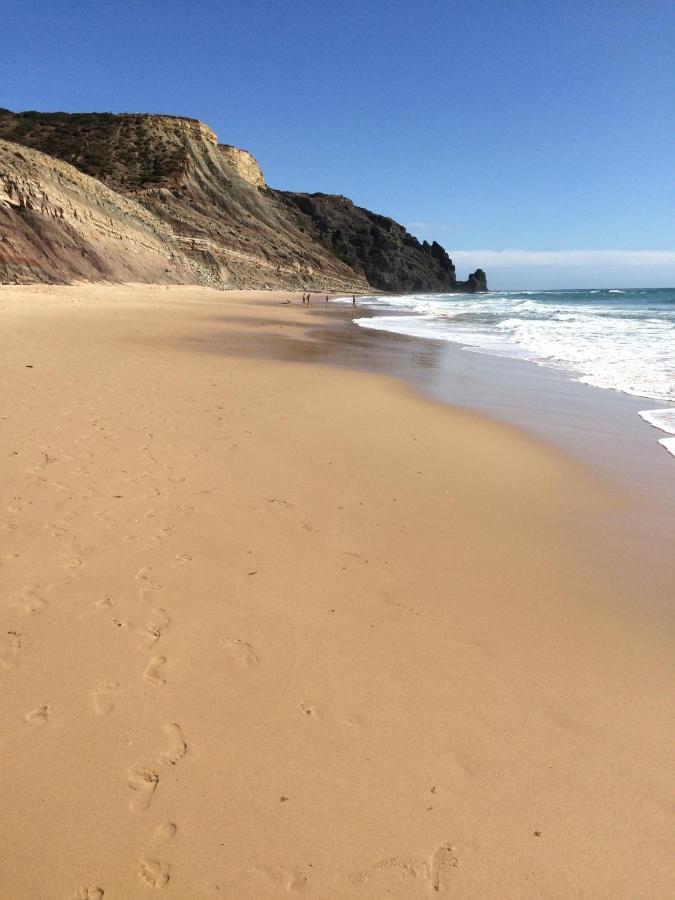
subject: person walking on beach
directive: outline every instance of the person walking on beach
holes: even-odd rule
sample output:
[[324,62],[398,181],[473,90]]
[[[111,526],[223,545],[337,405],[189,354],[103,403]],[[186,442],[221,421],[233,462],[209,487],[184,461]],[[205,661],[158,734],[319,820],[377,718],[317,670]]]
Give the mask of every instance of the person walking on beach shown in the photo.
[[353,307],[356,307],[356,299],[354,294],[353,297]]
[[325,303],[328,304],[329,300],[329,298],[327,294],[325,297]]
[[310,295],[308,292],[307,296],[306,303],[309,308],[310,302]]

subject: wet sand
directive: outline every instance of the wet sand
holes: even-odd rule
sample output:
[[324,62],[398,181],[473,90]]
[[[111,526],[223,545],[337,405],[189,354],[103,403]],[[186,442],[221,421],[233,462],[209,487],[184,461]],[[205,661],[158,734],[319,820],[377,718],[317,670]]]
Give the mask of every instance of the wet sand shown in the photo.
[[[343,313],[281,304],[282,295],[221,294],[193,287],[0,288],[3,369],[0,648],[1,898],[141,898],[159,887],[166,898],[366,897],[557,898],[667,898],[672,884],[670,849],[672,784],[670,694],[673,577],[625,527],[634,501],[580,465],[513,428],[425,399],[386,375],[352,370],[350,339],[331,340],[315,326],[324,313],[330,335]],[[383,373],[406,340],[391,336],[370,359]]]

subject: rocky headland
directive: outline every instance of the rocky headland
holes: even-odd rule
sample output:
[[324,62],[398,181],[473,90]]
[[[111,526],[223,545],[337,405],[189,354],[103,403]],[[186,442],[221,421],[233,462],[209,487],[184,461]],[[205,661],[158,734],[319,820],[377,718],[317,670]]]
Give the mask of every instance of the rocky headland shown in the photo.
[[15,113],[2,109],[0,113],[0,281],[67,283],[74,280],[93,280],[207,284],[221,288],[298,288],[347,291],[487,291],[486,275],[481,269],[459,282],[451,259],[438,243],[421,242],[393,220],[359,207],[343,196],[284,192],[267,186],[257,161],[246,150],[220,143],[210,128],[197,120],[163,115],[119,114]]

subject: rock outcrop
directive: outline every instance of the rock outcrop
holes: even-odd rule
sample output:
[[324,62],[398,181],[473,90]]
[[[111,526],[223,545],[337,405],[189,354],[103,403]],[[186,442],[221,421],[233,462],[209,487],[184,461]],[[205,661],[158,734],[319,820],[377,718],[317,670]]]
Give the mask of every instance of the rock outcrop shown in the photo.
[[[123,114],[14,113],[0,109],[0,138],[4,138],[0,160],[0,183],[22,183],[23,196],[48,198],[18,205],[0,198],[0,276],[6,279],[20,271],[21,276],[42,279],[104,278],[111,280],[142,280],[198,280],[218,287],[299,288],[365,292],[372,288],[388,291],[486,290],[485,275],[479,270],[465,282],[458,282],[452,262],[439,244],[421,243],[393,220],[358,207],[344,197],[277,191],[267,186],[257,161],[247,151],[217,142],[214,132],[198,120],[163,115]],[[96,209],[110,210],[111,229],[117,235],[114,254],[102,230]],[[137,253],[141,231],[151,247],[164,246],[152,265],[150,249]],[[8,141],[41,152],[18,161]],[[54,218],[47,209],[69,209],[54,235]],[[79,240],[88,263],[74,262]],[[54,168],[56,159],[75,168]],[[71,196],[70,207],[64,199],[63,191]],[[123,262],[130,253],[137,257]]]
[[264,187],[265,185],[263,174],[257,161],[248,151],[235,147],[231,145],[219,144],[218,148],[222,154],[226,162],[242,179],[255,187]]
[[479,268],[475,272],[470,274],[466,283],[466,290],[470,292],[484,292],[488,291],[487,280],[487,275],[483,269]]
[[446,251],[437,243],[420,242],[403,227],[392,219],[358,207],[348,198],[317,193],[307,194],[277,192],[277,196],[286,206],[295,222],[376,288],[385,292],[446,291],[470,291],[487,290],[485,275],[479,270],[465,282],[457,281],[454,266]]

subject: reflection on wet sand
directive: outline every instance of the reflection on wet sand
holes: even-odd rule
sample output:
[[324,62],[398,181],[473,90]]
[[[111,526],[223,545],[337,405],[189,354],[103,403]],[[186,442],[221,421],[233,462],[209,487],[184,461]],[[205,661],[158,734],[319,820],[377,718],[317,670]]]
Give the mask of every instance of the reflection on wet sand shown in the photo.
[[[319,364],[388,374],[410,380],[418,387],[431,380],[430,370],[439,365],[445,347],[443,342],[417,339],[389,332],[372,332],[354,325],[352,309],[332,304],[329,309],[303,310],[308,326],[301,328],[273,314],[278,303],[257,303],[270,312],[254,319],[226,314],[210,317],[209,333],[189,339],[188,343],[197,343],[200,349],[240,357],[272,359],[278,361]],[[376,314],[369,310],[358,310],[362,319]],[[213,326],[223,325],[222,331],[213,333]]]

